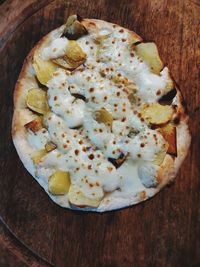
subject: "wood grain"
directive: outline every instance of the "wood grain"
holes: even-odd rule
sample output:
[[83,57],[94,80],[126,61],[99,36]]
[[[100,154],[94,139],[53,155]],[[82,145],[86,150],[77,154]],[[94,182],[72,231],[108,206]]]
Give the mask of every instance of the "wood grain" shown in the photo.
[[3,267],[14,267],[12,266],[19,267],[38,266],[42,267],[46,267],[51,266],[51,265],[37,256],[32,252],[16,239],[16,237],[10,233],[10,232],[2,222],[0,222],[0,266]]
[[[200,142],[199,134],[200,130],[200,98],[199,83],[200,75],[198,71],[200,64],[200,15],[200,2],[185,0],[103,0],[95,1],[85,0],[79,1],[49,0],[35,1],[37,0],[15,1],[7,0],[0,7],[0,50],[1,60],[0,89],[0,152],[0,193],[1,197],[0,208],[0,214],[4,222],[15,235],[20,240],[32,251],[40,257],[57,266],[84,267],[114,267],[129,266],[140,267],[144,266],[165,267],[181,266],[186,267],[195,267],[200,266]],[[22,166],[13,146],[10,133],[13,108],[12,97],[14,87],[24,59],[28,52],[43,35],[63,23],[68,15],[73,13],[79,13],[82,17],[97,18],[117,23],[134,30],[146,40],[155,40],[158,45],[161,56],[168,65],[186,100],[190,117],[190,126],[193,139],[190,152],[181,169],[174,184],[165,189],[152,199],[134,207],[118,211],[101,214],[84,213],[65,210],[55,205],[41,189]],[[23,255],[29,254],[20,242],[15,242],[13,247],[6,249],[7,253],[15,248]],[[37,262],[35,266],[43,266],[36,256],[31,254],[34,259],[30,264]],[[0,233],[0,241],[5,244],[5,234]],[[29,264],[26,257],[25,264]]]

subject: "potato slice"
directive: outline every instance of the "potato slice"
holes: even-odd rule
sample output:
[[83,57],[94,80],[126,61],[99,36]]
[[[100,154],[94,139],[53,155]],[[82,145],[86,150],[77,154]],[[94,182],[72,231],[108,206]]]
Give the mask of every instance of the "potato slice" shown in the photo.
[[141,43],[136,46],[136,51],[139,57],[141,57],[149,66],[153,73],[157,74],[161,73],[160,72],[163,68],[164,67],[162,62],[159,56],[158,50],[156,44],[152,42],[148,43]]
[[68,193],[70,185],[70,174],[69,172],[65,172],[63,171],[57,170],[54,174],[49,177],[49,180],[48,189],[50,193],[56,195],[60,195]]
[[40,114],[44,114],[49,111],[49,107],[47,101],[47,93],[43,90],[39,88],[33,88],[28,91],[26,102],[27,106],[32,110]]
[[88,32],[86,28],[81,24],[81,18],[77,15],[72,15],[68,17],[63,34],[64,35],[61,35],[66,37],[70,40],[75,40],[81,37],[82,36],[86,35]]
[[69,42],[66,49],[66,54],[62,57],[55,59],[51,60],[55,63],[59,65],[64,68],[69,69],[74,69],[84,63],[87,57],[87,56],[76,41],[69,41]]
[[101,109],[95,112],[95,118],[97,122],[106,124],[112,127],[113,118],[111,113],[109,112],[104,108]]
[[42,162],[47,153],[45,149],[40,149],[42,150],[38,150],[33,153],[32,152],[31,158],[33,161],[33,163],[37,165],[38,164]]
[[29,129],[33,132],[35,133],[36,132],[42,128],[43,128],[42,122],[42,118],[38,116],[38,117],[28,123],[27,122],[24,126],[28,129]]
[[101,201],[101,198],[91,198],[84,196],[84,195],[80,190],[80,188],[74,185],[71,185],[68,194],[68,198],[70,203],[75,206],[82,207],[98,207]]
[[176,135],[176,127],[170,123],[168,124],[163,127],[159,129],[159,131],[167,142],[168,142],[169,146],[168,147],[167,153],[174,156],[177,156],[177,143],[176,138],[177,140]]
[[33,65],[37,78],[41,84],[46,85],[49,80],[51,79],[54,72],[57,68],[56,64],[49,60],[43,60],[40,55],[39,52],[35,52],[34,54],[33,61]]
[[45,146],[45,150],[48,152],[50,152],[56,149],[57,147],[55,143],[54,145],[54,143],[50,141],[51,142],[47,142]]
[[159,125],[164,124],[171,120],[172,119],[173,111],[172,107],[167,105],[165,106],[158,103],[154,103],[150,104],[144,104],[141,111],[141,115],[145,121],[151,124],[155,125]]

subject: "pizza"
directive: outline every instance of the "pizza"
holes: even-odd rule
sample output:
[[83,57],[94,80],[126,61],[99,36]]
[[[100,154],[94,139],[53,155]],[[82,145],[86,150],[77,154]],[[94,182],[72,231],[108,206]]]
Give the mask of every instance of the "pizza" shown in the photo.
[[19,156],[25,167],[55,203],[65,208],[102,212],[127,207],[145,200],[153,196],[174,179],[181,164],[186,156],[190,143],[190,134],[188,128],[188,117],[181,92],[172,77],[167,66],[165,66],[160,58],[156,44],[152,42],[145,42],[134,32],[115,24],[100,20],[92,19],[82,19],[77,15],[73,15],[68,18],[66,23],[43,37],[31,51],[25,60],[14,91],[14,111],[12,127],[12,133],[13,141]]

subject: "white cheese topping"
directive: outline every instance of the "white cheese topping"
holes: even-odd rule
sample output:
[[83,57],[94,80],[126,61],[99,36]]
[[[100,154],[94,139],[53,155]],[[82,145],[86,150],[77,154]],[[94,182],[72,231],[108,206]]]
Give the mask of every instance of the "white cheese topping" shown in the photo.
[[28,132],[28,141],[34,149],[38,150],[46,148],[45,147],[46,143],[50,141],[51,139],[48,131],[44,128],[41,129],[35,133],[34,133],[31,131]]
[[50,46],[44,48],[42,52],[42,56],[44,60],[46,60],[61,57],[64,55],[65,55],[66,48],[68,43],[68,39],[66,38],[56,38],[58,39],[54,39],[51,43]]
[[65,72],[61,71],[62,72],[55,72],[56,76],[48,83],[49,88],[48,92],[49,98],[49,104],[53,112],[63,118],[69,127],[72,128],[82,125],[85,106],[85,102],[84,101],[80,99],[76,99],[75,97],[71,95],[70,91],[68,89],[68,85]]
[[[150,129],[148,125],[141,119],[140,110],[141,105],[148,102],[156,102],[160,96],[164,94],[166,85],[169,78],[167,66],[163,69],[159,75],[152,73],[147,64],[131,52],[131,34],[118,26],[115,30],[103,29],[97,34],[86,35],[76,40],[87,55],[87,60],[83,65],[71,72],[60,68],[53,74],[53,78],[48,83],[48,103],[52,111],[45,116],[45,123],[48,131],[39,130],[36,134],[29,134],[28,139],[31,145],[36,149],[42,149],[49,140],[56,144],[57,148],[49,153],[38,167],[38,172],[43,173],[49,168],[53,170],[59,169],[70,172],[71,183],[80,189],[83,194],[90,198],[102,198],[107,191],[112,195],[123,197],[151,187],[155,187],[157,182],[156,177],[158,168],[153,162],[156,156],[163,148],[165,141],[161,135],[155,130]],[[43,59],[51,59],[63,56],[68,42],[67,38],[57,38],[51,42],[49,46],[43,49],[42,53]],[[103,108],[111,114],[113,120],[112,125],[96,121],[95,112]],[[115,162],[120,158],[126,161],[119,168],[115,167]],[[135,87],[133,94],[135,100],[130,100],[130,85]],[[156,94],[159,89],[160,95]]]

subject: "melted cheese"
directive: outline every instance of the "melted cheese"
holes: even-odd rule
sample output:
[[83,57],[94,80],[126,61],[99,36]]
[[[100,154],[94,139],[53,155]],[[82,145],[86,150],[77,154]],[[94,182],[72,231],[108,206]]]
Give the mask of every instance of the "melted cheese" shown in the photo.
[[[116,30],[104,29],[100,30],[98,34],[92,33],[77,40],[82,49],[87,55],[87,59],[85,63],[71,73],[60,68],[54,73],[53,77],[48,83],[48,100],[51,111],[45,117],[45,122],[48,131],[44,132],[41,130],[33,134],[29,134],[28,140],[35,149],[42,149],[49,139],[57,145],[57,149],[50,152],[38,166],[38,175],[43,177],[48,170],[59,169],[70,172],[71,183],[80,189],[83,194],[90,198],[103,198],[106,192],[110,192],[111,195],[123,197],[136,195],[139,191],[148,190],[149,187],[155,187],[158,167],[152,163],[155,157],[162,149],[165,142],[161,135],[155,130],[150,129],[146,123],[140,119],[140,105],[149,102],[155,102],[159,99],[156,91],[160,90],[162,96],[165,92],[166,85],[169,78],[168,69],[164,68],[160,75],[153,74],[146,63],[131,53],[132,49],[130,33],[118,26]],[[63,56],[68,42],[67,38],[57,38],[50,43],[48,47],[43,49],[43,59],[51,59]],[[112,114],[113,120],[112,127],[106,124],[97,122],[94,115],[102,107]],[[130,102],[126,88],[127,84],[135,84],[135,94],[136,102]],[[117,170],[108,158],[117,159],[123,154],[128,158]],[[77,94],[85,97],[86,101],[76,98]],[[98,46],[97,39],[103,40]],[[82,128],[72,129],[79,126]]]
[[42,56],[44,60],[47,60],[55,58],[62,57],[64,55],[65,55],[66,48],[68,44],[68,39],[66,38],[56,38],[58,39],[54,39],[49,46],[44,48],[42,52]]
[[34,149],[38,150],[46,148],[45,147],[46,143],[50,141],[51,139],[48,131],[44,128],[40,129],[37,133],[34,133],[31,131],[28,132],[28,141]]

